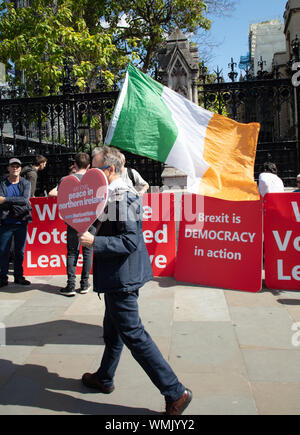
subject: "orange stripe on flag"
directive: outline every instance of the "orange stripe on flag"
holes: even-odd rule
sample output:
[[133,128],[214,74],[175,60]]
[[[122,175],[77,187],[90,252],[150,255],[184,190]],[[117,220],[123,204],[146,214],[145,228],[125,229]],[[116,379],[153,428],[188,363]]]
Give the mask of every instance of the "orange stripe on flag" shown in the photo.
[[260,198],[257,186],[254,180],[254,167],[258,137],[260,126],[258,123],[242,124],[220,115],[215,114],[209,122],[206,133],[203,157],[210,167],[201,180],[198,193],[202,195],[227,200],[235,201],[258,200]]

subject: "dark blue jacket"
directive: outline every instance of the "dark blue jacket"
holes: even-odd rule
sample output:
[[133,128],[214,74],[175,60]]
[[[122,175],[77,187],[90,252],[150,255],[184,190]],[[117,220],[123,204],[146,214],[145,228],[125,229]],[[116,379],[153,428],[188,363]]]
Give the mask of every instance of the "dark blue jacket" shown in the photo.
[[95,237],[94,248],[93,270],[94,292],[101,293],[127,291],[133,291],[139,289],[148,281],[152,280],[153,276],[149,257],[146,246],[144,242],[142,230],[142,216],[143,212],[140,198],[130,190],[124,191],[119,191],[114,192],[110,199],[106,210],[102,219],[102,224]]
[[6,198],[6,201],[0,205],[0,221],[9,217],[18,219],[23,222],[28,222],[32,221],[31,212],[30,198],[31,186],[30,182],[20,176],[19,183],[20,196],[15,197],[6,197],[7,196],[6,178],[0,182],[0,195]]

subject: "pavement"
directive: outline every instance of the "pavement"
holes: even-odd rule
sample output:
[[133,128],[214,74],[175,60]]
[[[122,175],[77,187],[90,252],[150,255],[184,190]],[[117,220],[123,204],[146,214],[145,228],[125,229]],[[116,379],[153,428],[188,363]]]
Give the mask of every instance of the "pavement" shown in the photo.
[[[300,322],[300,292],[266,290],[256,294],[196,286],[177,282],[172,278],[157,278],[140,289],[140,313],[144,325],[155,341],[181,381],[193,391],[193,400],[183,415],[251,415],[300,414]],[[94,372],[98,368],[103,350],[102,325],[104,310],[104,301],[91,291],[87,294],[69,298],[59,295],[58,290],[66,284],[66,276],[38,276],[30,278],[32,285],[28,287],[11,284],[0,289],[0,408],[0,415],[39,414],[98,415],[157,415],[164,410],[164,401],[159,392],[133,358],[128,350],[124,349],[115,379],[115,391],[108,396],[90,390],[81,384],[80,378],[84,372]]]

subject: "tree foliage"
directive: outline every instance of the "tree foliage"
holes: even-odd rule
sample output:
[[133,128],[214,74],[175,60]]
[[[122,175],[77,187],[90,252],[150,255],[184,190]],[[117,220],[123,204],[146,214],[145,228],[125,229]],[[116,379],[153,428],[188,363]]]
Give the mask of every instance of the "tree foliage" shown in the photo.
[[[109,64],[116,62],[115,49],[110,32],[90,31],[83,14],[76,10],[73,0],[62,1],[32,0],[29,7],[15,8],[14,3],[4,0],[1,5],[0,36],[1,41],[0,50],[0,61],[8,65],[9,60],[13,62],[15,69],[20,71],[25,70],[28,90],[33,89],[35,76],[39,76],[44,91],[49,91],[51,84],[56,92],[62,80],[63,63],[68,58],[74,65],[74,72],[78,86],[82,88],[87,85],[91,85],[100,67],[103,71],[104,76],[108,82],[112,82],[113,77],[108,68]],[[119,65],[126,60],[119,57]]]
[[194,32],[199,29],[208,29],[210,25],[209,14],[227,11],[235,0],[73,0],[29,0],[29,6],[17,9],[13,0],[2,0],[0,7],[0,60],[9,66],[10,60],[18,71],[25,71],[27,87],[29,91],[33,89],[36,76],[40,78],[44,91],[49,92],[51,86],[56,92],[62,81],[63,62],[68,58],[74,65],[74,72],[78,86],[82,89],[86,86],[93,87],[100,69],[108,85],[112,84],[115,75],[122,73],[129,61],[135,60],[145,72],[154,67],[157,51],[162,45],[170,33],[178,27],[184,32]]
[[138,51],[140,59],[140,64],[145,72],[152,67],[156,52],[168,35],[178,28],[187,32],[194,32],[198,27],[208,29],[210,26],[210,21],[205,17],[204,13],[206,9],[205,3],[201,0],[109,0],[104,15],[105,19],[108,24],[110,29],[113,29],[114,40],[119,50],[124,54],[132,52],[133,50]]

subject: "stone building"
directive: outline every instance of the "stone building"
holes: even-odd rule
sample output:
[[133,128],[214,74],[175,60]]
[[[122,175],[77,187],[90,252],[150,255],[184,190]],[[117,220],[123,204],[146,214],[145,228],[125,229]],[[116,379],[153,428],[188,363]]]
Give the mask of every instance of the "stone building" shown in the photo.
[[160,50],[158,54],[159,66],[158,74],[159,73],[161,83],[197,104],[198,104],[198,90],[199,68],[199,58],[197,45],[190,43],[185,35],[177,28],[170,36],[166,42],[165,47]]
[[274,53],[285,50],[286,44],[284,33],[284,24],[279,19],[268,21],[259,23],[251,24],[249,30],[249,45],[252,67],[253,76],[257,76],[258,72],[262,67],[264,71],[270,72],[272,71],[273,59]]
[[[165,46],[158,53],[159,67],[158,72],[161,83],[198,105],[198,91],[199,69],[199,61],[198,46],[189,42],[187,37],[177,28],[168,38]],[[182,172],[170,166],[166,166],[162,174],[163,185],[172,188],[185,188],[187,176]]]

